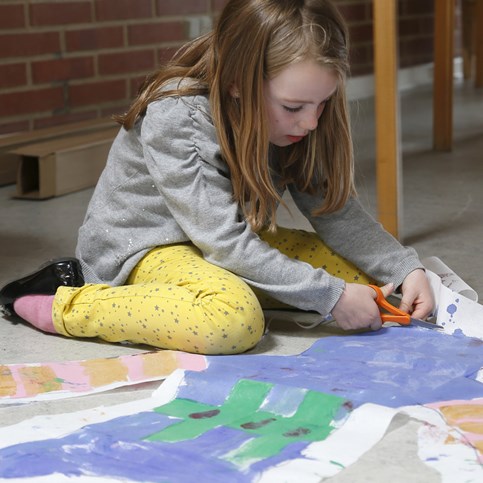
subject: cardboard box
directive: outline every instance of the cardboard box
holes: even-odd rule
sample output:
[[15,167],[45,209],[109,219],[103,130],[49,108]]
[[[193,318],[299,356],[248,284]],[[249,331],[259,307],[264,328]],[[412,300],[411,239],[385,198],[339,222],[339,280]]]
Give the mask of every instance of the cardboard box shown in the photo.
[[14,183],[16,179],[17,171],[17,156],[9,153],[0,154],[0,186]]
[[15,183],[17,178],[17,166],[18,156],[10,154],[12,150],[30,143],[37,143],[51,139],[57,139],[66,136],[78,134],[82,134],[100,130],[111,129],[117,125],[112,119],[106,118],[101,118],[56,126],[37,130],[5,135],[0,137],[0,186],[3,185]]
[[36,199],[44,199],[65,194],[87,188],[95,185],[105,165],[110,148],[119,128],[116,127],[86,134],[66,136],[61,138],[38,143],[29,143],[10,152],[17,157],[18,166],[17,177],[17,191],[15,196],[19,198]]

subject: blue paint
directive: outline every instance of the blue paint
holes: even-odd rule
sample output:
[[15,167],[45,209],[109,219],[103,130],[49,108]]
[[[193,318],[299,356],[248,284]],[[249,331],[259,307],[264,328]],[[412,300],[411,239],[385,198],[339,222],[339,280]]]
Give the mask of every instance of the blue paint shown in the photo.
[[[265,404],[273,412],[286,413],[295,408],[307,389],[338,395],[348,400],[348,406],[372,402],[394,407],[463,398],[483,397],[483,385],[472,379],[483,364],[483,341],[460,336],[456,337],[414,327],[386,329],[350,336],[320,338],[307,352],[297,356],[241,356],[208,357],[209,365],[206,371],[186,374],[187,385],[179,387],[178,396],[211,405],[223,404],[235,383],[243,378],[272,383],[274,388]],[[300,457],[307,443],[298,442],[288,446],[275,457],[260,461],[243,470],[221,458],[229,451],[239,447],[251,437],[245,432],[225,427],[216,428],[193,440],[176,443],[149,442],[146,438],[173,424],[175,419],[153,411],[140,413],[85,427],[63,438],[20,444],[0,450],[0,478],[20,477],[29,478],[57,473],[73,476],[86,475],[125,479],[129,481],[191,483],[195,474],[199,482],[207,481],[211,483],[253,481],[261,471],[285,460]],[[283,399],[292,396],[290,403]]]
[[452,317],[457,310],[457,306],[453,304],[451,304],[447,307],[447,311]]
[[[188,384],[180,389],[180,397],[199,398],[198,384],[206,388],[218,377],[217,387],[226,384],[232,385],[239,378],[250,378],[265,382],[273,382],[336,394],[352,401],[357,405],[367,402],[373,402],[391,407],[397,407],[408,404],[420,404],[458,397],[457,393],[453,392],[445,386],[446,382],[460,378],[466,386],[465,393],[458,396],[467,398],[483,396],[482,385],[467,377],[483,366],[483,349],[480,340],[466,337],[456,339],[447,335],[414,327],[410,328],[389,328],[352,336],[330,337],[320,339],[306,352],[298,356],[232,356],[224,358],[210,359],[209,371],[187,375]],[[203,403],[205,398],[212,400],[215,394],[203,395]]]
[[192,482],[194,474],[200,482],[204,476],[215,483],[224,483],[228,481],[240,482],[247,481],[245,476],[234,469],[233,465],[215,456],[226,453],[226,448],[238,447],[250,438],[245,433],[222,427],[193,440],[174,445],[170,444],[145,441],[141,440],[149,434],[172,424],[173,420],[164,415],[150,412],[116,419],[114,421],[86,427],[64,438],[42,442],[17,445],[0,452],[0,475],[5,478],[43,476],[56,472],[70,476],[93,475],[121,478],[137,482]]

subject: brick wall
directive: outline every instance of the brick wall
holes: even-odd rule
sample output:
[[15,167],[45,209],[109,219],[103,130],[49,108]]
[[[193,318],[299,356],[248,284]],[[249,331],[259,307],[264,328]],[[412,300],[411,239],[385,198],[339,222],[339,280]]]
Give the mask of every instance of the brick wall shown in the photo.
[[[400,66],[405,67],[427,63],[433,61],[434,1],[442,0],[398,0],[398,19]],[[334,0],[348,22],[350,27],[352,50],[351,54],[352,76],[373,73],[373,49],[372,10],[373,0]]]
[[[135,94],[144,76],[172,54],[185,41],[198,35],[211,25],[212,19],[223,6],[226,0],[0,0],[0,133],[29,130],[56,124],[100,117],[123,111]],[[415,65],[432,61],[433,0],[399,0],[399,18],[401,66]],[[353,76],[372,72],[372,0],[335,0],[349,22],[353,47],[352,54]]]

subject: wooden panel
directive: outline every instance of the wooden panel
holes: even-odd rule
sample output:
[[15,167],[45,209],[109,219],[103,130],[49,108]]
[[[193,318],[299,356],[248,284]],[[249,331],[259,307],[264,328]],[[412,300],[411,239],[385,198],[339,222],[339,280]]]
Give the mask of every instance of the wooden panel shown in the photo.
[[108,129],[118,125],[111,118],[100,118],[72,123],[68,123],[47,128],[6,135],[0,138],[0,152],[9,151],[17,147],[30,143],[37,143],[45,140],[57,138],[67,135],[71,135],[85,133],[102,129]]
[[401,194],[400,127],[399,99],[397,77],[398,65],[397,34],[397,0],[374,0],[373,10],[374,20],[375,78],[376,145],[377,200],[378,204],[378,218],[387,231],[398,239],[401,232],[402,212]]
[[434,79],[433,102],[433,146],[435,150],[444,151],[449,151],[452,149],[453,107],[453,61],[454,43],[453,39],[454,33],[454,0],[435,0],[435,24],[434,47]]

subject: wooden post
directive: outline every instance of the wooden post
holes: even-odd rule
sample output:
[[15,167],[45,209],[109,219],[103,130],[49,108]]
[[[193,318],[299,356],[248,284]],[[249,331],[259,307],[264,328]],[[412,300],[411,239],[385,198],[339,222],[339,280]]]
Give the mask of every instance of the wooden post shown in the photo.
[[401,232],[402,214],[401,191],[402,182],[400,136],[400,122],[399,99],[397,76],[398,72],[397,21],[397,0],[374,0],[373,10],[374,20],[375,88],[376,140],[376,162],[378,217],[384,228],[398,239]]
[[452,147],[453,115],[453,67],[454,45],[453,37],[454,35],[454,0],[434,0],[435,12],[434,55],[434,79],[433,102],[433,146],[435,150],[442,151],[451,151]]

